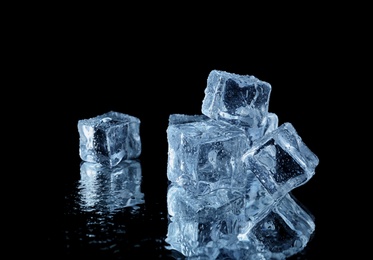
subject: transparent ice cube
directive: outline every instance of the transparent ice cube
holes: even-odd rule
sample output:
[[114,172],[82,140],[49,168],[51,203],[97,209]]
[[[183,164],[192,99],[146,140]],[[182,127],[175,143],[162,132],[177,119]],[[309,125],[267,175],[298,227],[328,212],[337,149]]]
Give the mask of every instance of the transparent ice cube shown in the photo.
[[224,122],[203,118],[203,120],[184,123],[170,123],[167,129],[168,149],[167,176],[170,181],[179,183],[179,185],[192,185],[197,186],[200,184],[207,183],[211,184],[216,183],[231,183],[232,176],[242,171],[242,163],[240,159],[242,155],[249,147],[249,141],[242,129]]
[[218,70],[212,70],[208,76],[207,81],[207,85],[205,89],[205,96],[202,103],[202,113],[213,119],[226,121],[231,123],[252,127],[259,127],[261,124],[263,119],[268,113],[269,100],[272,86],[269,83],[262,81],[251,75],[240,75]]
[[139,157],[141,152],[140,125],[140,120],[136,117],[121,113],[112,111],[89,119],[83,119],[78,121],[79,142],[79,153],[82,160],[89,162],[98,163],[112,167],[118,164],[122,160],[131,159],[135,159]]
[[293,189],[307,182],[315,174],[315,169],[319,162],[318,158],[306,145],[296,131],[292,124],[288,123],[284,123],[272,132],[264,136],[260,139],[243,155],[242,160],[244,164],[244,168],[248,175],[253,174],[257,177],[272,196],[276,198],[280,198]]

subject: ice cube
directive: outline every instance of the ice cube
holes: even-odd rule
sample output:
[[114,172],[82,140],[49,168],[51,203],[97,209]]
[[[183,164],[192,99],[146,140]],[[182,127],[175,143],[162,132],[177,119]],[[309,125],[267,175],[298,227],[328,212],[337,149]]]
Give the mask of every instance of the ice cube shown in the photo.
[[262,123],[263,117],[267,116],[271,90],[271,86],[270,84],[251,75],[241,75],[218,70],[212,70],[208,76],[207,81],[207,86],[205,89],[205,96],[202,103],[202,113],[211,118],[217,120],[223,120],[231,123],[252,127],[259,127]]
[[253,174],[257,177],[271,194],[276,198],[280,198],[293,189],[307,182],[315,174],[315,169],[319,162],[318,158],[306,145],[296,131],[292,124],[287,122],[283,124],[272,132],[264,136],[255,143],[242,157],[244,168],[248,175]]
[[83,119],[78,121],[79,142],[79,155],[83,161],[98,163],[112,167],[118,164],[122,160],[131,159],[135,159],[139,157],[141,153],[140,124],[140,120],[133,116],[113,111],[88,119]]
[[240,159],[243,154],[249,147],[249,141],[243,130],[233,125],[227,123],[209,119],[202,117],[201,120],[191,122],[180,119],[171,122],[167,128],[168,150],[168,155],[167,176],[170,181],[179,183],[181,185],[188,184],[197,186],[200,183],[222,183],[226,182],[231,183],[231,178],[237,172],[242,171],[242,164]]

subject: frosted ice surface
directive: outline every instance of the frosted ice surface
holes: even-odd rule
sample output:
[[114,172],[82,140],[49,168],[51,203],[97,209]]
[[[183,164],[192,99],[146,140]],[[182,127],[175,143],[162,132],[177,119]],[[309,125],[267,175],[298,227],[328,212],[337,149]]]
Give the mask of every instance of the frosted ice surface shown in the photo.
[[257,127],[261,125],[263,118],[267,115],[270,95],[271,91],[271,85],[251,75],[240,75],[223,71],[216,70],[212,70],[208,76],[207,81],[207,86],[205,89],[205,96],[202,105],[202,113],[213,119],[227,121],[233,124],[238,124],[253,127]]
[[80,168],[80,174],[81,178],[79,187],[80,191],[80,204],[83,210],[88,211],[112,212],[125,207],[135,207],[139,204],[144,203],[144,195],[141,191],[142,173],[140,161],[135,160],[124,160],[114,167],[103,166],[102,164],[86,162],[82,162]]
[[133,116],[113,111],[91,118],[79,120],[78,124],[79,140],[80,144],[79,149],[79,153],[82,160],[89,162],[98,163],[112,167],[118,164],[122,160],[131,159],[135,159],[139,157],[141,152],[140,125],[140,120]]

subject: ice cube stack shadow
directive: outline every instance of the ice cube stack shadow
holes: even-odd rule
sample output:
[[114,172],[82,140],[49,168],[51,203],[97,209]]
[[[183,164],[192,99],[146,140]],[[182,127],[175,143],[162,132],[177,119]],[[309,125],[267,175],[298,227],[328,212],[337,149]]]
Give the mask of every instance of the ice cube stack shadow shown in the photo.
[[214,259],[220,256],[226,256],[232,259],[282,259],[298,253],[305,248],[315,229],[314,217],[291,196],[291,190],[306,183],[314,175],[319,159],[304,143],[291,123],[285,123],[279,126],[277,114],[267,111],[272,87],[269,83],[262,81],[251,75],[241,75],[212,69],[208,77],[200,115],[170,114],[167,132],[168,149],[167,176],[170,183],[167,193],[167,205],[170,222],[166,239],[169,249],[175,250],[186,256],[198,256]]

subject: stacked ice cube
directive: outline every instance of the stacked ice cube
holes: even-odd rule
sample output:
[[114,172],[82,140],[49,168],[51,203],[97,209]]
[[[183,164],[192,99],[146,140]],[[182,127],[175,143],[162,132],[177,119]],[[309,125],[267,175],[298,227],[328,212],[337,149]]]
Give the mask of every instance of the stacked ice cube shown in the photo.
[[[299,252],[306,246],[315,227],[312,216],[293,200],[289,194],[292,189],[304,184],[314,175],[319,159],[305,144],[290,122],[278,126],[277,114],[268,112],[271,85],[250,75],[240,75],[223,71],[214,70],[209,73],[200,115],[171,114],[169,118],[169,124],[167,129],[168,151],[167,176],[170,183],[167,195],[167,201],[170,223],[166,240],[172,249],[179,251],[186,256],[207,256],[213,259],[219,255],[235,254],[239,260],[256,255],[255,259],[283,258]],[[286,241],[279,241],[280,234]]]

